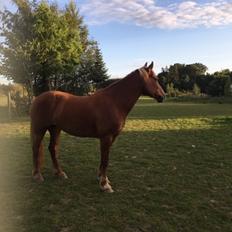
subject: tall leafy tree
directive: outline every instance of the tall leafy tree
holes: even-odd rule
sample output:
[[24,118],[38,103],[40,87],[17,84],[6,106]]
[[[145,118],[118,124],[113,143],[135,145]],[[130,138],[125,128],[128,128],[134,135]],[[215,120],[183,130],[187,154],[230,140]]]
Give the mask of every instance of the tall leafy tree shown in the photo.
[[[0,12],[0,16],[2,23],[0,30],[2,35],[5,39],[0,46],[1,61],[0,66],[0,74],[3,75],[17,83],[21,83],[27,87],[29,97],[33,94],[37,95],[44,91],[51,89],[64,89],[69,90],[68,85],[78,81],[76,86],[86,82],[88,84],[90,80],[95,83],[98,79],[89,78],[95,71],[97,74],[96,63],[102,58],[97,46],[92,46],[93,42],[88,39],[88,30],[81,17],[74,1],[70,1],[64,10],[60,10],[56,4],[51,4],[46,1],[13,0],[18,10],[14,13],[7,10]],[[76,77],[82,73],[77,71],[84,66],[89,69],[88,78],[84,75]]]
[[216,96],[220,96],[227,95],[227,91],[225,91],[226,84],[228,80],[231,76],[231,73],[229,69],[225,69],[225,70],[218,71],[211,75],[211,80],[208,86],[207,87],[207,92],[209,95]]
[[0,74],[3,75],[9,79],[13,80],[17,83],[21,83],[26,87],[28,94],[31,99],[32,95],[32,84],[31,79],[34,75],[33,68],[34,70],[33,63],[31,60],[31,52],[33,33],[32,31],[33,25],[32,4],[29,1],[15,0],[13,2],[16,4],[18,9],[16,13],[13,13],[7,10],[0,12],[0,19],[1,23],[0,34],[4,37],[4,41],[0,45],[0,52],[1,56],[0,65]]
[[89,43],[90,42],[88,37],[89,35],[88,29],[86,25],[84,24],[83,17],[80,15],[76,5],[74,1],[72,0],[70,0],[69,4],[67,6],[66,4],[64,15],[70,26],[70,28],[74,29],[78,28],[80,36],[80,40],[83,50],[84,51],[85,51]]
[[208,68],[204,65],[200,63],[189,64],[185,65],[186,64],[175,63],[175,64],[165,68],[166,69],[162,69],[162,72],[158,75],[160,76],[162,85],[164,84],[162,83],[168,84],[173,83],[174,87],[179,90],[182,91],[191,91],[196,83],[196,80],[199,75],[204,75],[207,69]]

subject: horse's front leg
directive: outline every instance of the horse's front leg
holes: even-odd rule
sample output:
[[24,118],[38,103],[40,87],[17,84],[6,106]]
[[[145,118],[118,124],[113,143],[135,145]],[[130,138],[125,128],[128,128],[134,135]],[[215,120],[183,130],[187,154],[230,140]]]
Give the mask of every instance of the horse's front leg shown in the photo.
[[107,176],[106,173],[109,161],[109,154],[110,148],[114,140],[113,136],[108,136],[100,139],[101,156],[101,160],[99,170],[99,179],[100,189],[105,192],[113,192],[113,190],[111,186]]

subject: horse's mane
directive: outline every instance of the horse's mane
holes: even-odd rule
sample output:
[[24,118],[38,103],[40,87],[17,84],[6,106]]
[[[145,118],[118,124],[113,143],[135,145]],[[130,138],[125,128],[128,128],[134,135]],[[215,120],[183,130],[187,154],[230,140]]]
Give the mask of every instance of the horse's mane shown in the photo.
[[136,75],[138,75],[138,70],[140,73],[140,69],[137,69],[133,71],[124,77],[119,80],[118,80],[114,82],[108,86],[104,88],[100,89],[101,90],[106,90],[116,86],[120,84],[121,84],[122,80],[123,82],[124,80]]
[[141,76],[143,76],[143,77],[148,75],[146,70],[144,69],[146,68],[141,68],[137,70],[139,71]]

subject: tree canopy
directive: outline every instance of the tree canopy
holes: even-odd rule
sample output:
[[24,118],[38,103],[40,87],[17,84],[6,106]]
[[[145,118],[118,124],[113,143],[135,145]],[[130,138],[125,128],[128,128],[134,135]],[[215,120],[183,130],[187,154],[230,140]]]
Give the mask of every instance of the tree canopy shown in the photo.
[[[108,78],[107,72],[98,44],[94,41],[88,38],[88,30],[81,17],[75,3],[72,1],[63,9],[59,9],[57,4],[45,1],[13,0],[17,8],[17,12],[12,12],[8,10],[0,11],[0,18],[2,22],[0,30],[4,40],[0,46],[0,52],[1,56],[0,65],[0,74],[17,83],[23,84],[27,89],[29,96],[37,95],[44,91],[54,89],[69,90],[77,94],[79,92],[73,90],[73,83],[78,81],[80,89],[82,89],[81,94],[85,94],[84,88],[90,84],[93,86],[97,83],[102,81]],[[82,74],[79,67],[85,67],[89,73],[88,78]]]

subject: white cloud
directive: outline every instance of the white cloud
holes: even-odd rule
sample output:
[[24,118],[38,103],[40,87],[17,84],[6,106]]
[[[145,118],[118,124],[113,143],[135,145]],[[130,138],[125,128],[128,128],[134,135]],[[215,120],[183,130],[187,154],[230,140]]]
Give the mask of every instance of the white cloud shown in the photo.
[[196,1],[183,1],[178,4],[172,4],[165,7],[158,6],[154,0],[110,0],[112,1],[104,0],[87,0],[81,6],[81,13],[84,14],[89,24],[105,24],[109,22],[116,22],[133,24],[145,27],[152,27],[169,29],[186,28],[192,28],[202,26],[206,27],[221,26],[232,24],[232,4],[231,0],[216,0],[205,3],[199,3]]

